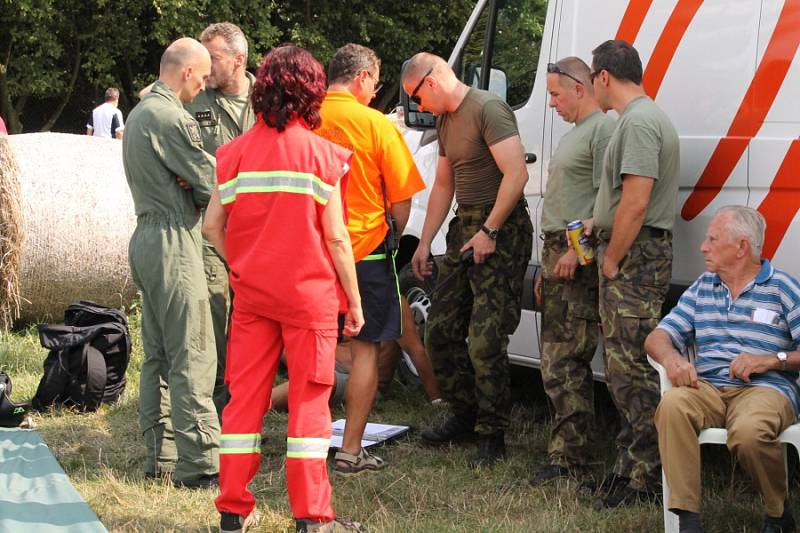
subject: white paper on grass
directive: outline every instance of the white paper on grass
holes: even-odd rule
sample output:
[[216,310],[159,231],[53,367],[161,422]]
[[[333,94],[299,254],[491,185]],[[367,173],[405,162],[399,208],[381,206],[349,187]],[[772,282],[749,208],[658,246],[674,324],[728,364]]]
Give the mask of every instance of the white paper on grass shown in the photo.
[[[411,428],[408,426],[383,424],[371,423],[367,423],[361,442],[362,448],[366,448],[390,439],[395,438],[407,432]],[[332,434],[330,447],[337,449],[341,448],[345,424],[345,419],[339,419],[332,423]]]

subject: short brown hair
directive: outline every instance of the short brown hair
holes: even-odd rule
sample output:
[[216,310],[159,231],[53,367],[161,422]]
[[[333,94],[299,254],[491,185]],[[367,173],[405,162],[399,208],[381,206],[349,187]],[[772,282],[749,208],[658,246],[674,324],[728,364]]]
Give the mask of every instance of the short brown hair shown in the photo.
[[372,49],[356,44],[348,43],[338,49],[328,65],[328,84],[348,84],[354,80],[358,73],[365,70],[374,74],[373,69],[380,67],[381,61]]
[[118,89],[114,87],[109,87],[105,92],[105,101],[111,101],[118,100],[119,98],[119,94],[120,94]]

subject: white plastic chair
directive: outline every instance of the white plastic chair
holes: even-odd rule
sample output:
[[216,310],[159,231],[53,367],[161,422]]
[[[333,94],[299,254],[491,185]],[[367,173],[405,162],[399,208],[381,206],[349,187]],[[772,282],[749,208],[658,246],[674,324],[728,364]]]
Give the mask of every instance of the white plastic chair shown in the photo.
[[[679,533],[679,521],[677,515],[668,510],[669,488],[662,467],[663,503],[664,529],[666,533]],[[698,437],[699,444],[718,444],[725,445],[727,441],[727,430],[723,428],[708,428],[701,431]],[[800,423],[795,423],[781,433],[778,439],[785,445],[792,444],[800,454]],[[659,376],[661,395],[673,387],[669,380],[665,368],[647,355],[647,359],[651,366],[657,370]],[[784,463],[787,455],[784,448]],[[788,479],[788,467],[786,473]]]

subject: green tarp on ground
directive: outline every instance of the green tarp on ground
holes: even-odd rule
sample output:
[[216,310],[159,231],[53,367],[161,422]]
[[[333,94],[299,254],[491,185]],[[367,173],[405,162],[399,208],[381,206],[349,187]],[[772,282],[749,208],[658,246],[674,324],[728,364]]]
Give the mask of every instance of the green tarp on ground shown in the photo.
[[108,532],[93,511],[71,484],[67,476],[38,433],[32,430],[0,428],[0,532],[27,533],[83,533]]

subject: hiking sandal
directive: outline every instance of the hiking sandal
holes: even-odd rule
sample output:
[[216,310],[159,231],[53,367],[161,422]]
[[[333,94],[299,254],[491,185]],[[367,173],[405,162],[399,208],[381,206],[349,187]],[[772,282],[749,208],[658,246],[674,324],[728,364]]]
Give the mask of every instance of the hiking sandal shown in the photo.
[[386,465],[385,461],[379,457],[369,454],[363,447],[358,455],[353,455],[343,451],[336,452],[334,459],[335,461],[333,469],[338,473],[345,475],[355,475],[369,471],[375,471],[383,469]]

